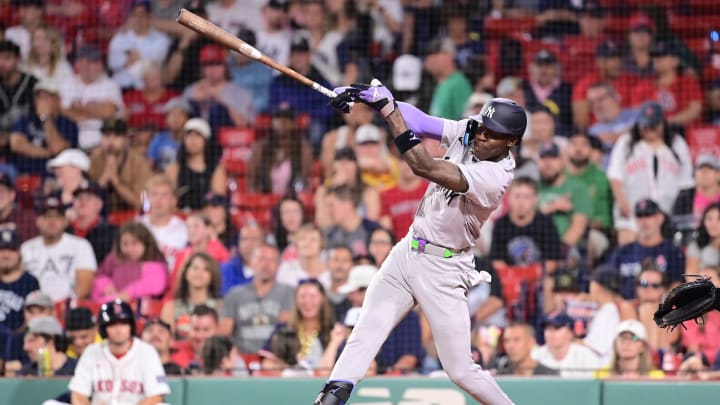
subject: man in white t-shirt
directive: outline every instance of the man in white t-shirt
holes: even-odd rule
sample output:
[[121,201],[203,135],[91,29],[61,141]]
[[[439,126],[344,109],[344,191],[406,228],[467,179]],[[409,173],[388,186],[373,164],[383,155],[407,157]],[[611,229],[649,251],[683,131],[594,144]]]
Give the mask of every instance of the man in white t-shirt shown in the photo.
[[21,247],[24,268],[39,280],[41,290],[52,298],[55,303],[69,298],[87,298],[91,291],[97,266],[95,255],[89,242],[85,239],[64,232],[68,224],[65,214],[65,208],[59,198],[53,196],[45,198],[40,207],[40,211],[37,220],[37,225],[40,235],[23,243]]
[[292,32],[288,25],[288,14],[289,0],[269,0],[266,6],[262,7],[262,12],[264,19],[264,25],[263,29],[256,31],[257,35],[257,48],[265,54],[282,64],[287,65],[289,61],[290,47]]
[[592,377],[592,372],[601,367],[598,356],[589,348],[573,341],[574,337],[573,331],[574,321],[570,316],[563,312],[559,312],[548,315],[543,323],[544,331],[545,345],[535,349],[532,354],[533,358],[548,367],[559,371],[562,377],[585,378]]
[[101,135],[100,130],[104,119],[113,118],[123,113],[124,105],[120,87],[106,75],[101,51],[93,45],[84,45],[78,49],[75,64],[76,76],[67,80],[60,85],[61,103],[64,114],[77,122],[80,129],[78,143],[81,149],[91,149],[99,144]]
[[602,265],[594,270],[589,292],[590,298],[597,305],[597,310],[588,326],[587,334],[583,341],[585,345],[594,351],[600,358],[601,365],[604,366],[608,364],[612,356],[613,351],[612,347],[614,340],[616,328],[620,322],[620,311],[616,301],[619,295],[621,280],[619,271],[608,265]]
[[233,0],[219,0],[209,3],[206,7],[206,12],[209,20],[232,34],[237,34],[241,28],[248,28],[256,32],[263,28],[261,8],[265,5],[266,1],[262,0],[251,0],[247,1]]
[[154,62],[161,63],[165,60],[170,44],[170,40],[166,34],[151,27],[151,16],[152,2],[148,0],[133,0],[126,24],[128,29],[118,31],[112,38],[109,44],[108,66],[113,72],[113,80],[122,88],[132,87],[137,88],[143,88],[142,75],[147,66],[147,62]]
[[141,222],[146,225],[153,234],[168,263],[168,268],[173,270],[176,254],[187,246],[188,242],[187,228],[185,222],[179,217],[174,215],[177,208],[176,188],[174,182],[167,176],[163,174],[153,176],[149,179],[146,188],[148,208],[149,212],[141,218]]
[[278,271],[277,278],[278,283],[286,284],[292,287],[297,287],[300,281],[304,279],[314,278],[319,280],[327,290],[331,285],[331,275],[322,256],[324,244],[324,239],[323,234],[319,227],[313,224],[304,224],[297,231],[294,237],[298,252],[298,258],[293,260],[286,261],[281,264]]
[[5,39],[14,42],[20,47],[22,58],[24,61],[28,58],[31,48],[32,32],[43,25],[43,0],[25,0],[11,3],[17,8],[17,13],[20,19],[20,24],[8,28],[5,32]]

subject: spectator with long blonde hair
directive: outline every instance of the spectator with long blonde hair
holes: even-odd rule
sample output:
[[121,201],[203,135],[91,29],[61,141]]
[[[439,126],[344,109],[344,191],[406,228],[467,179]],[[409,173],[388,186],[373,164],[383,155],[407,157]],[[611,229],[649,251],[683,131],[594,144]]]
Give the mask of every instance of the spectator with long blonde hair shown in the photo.
[[609,366],[595,373],[595,376],[599,378],[613,377],[634,378],[645,377],[655,379],[664,377],[663,371],[656,369],[652,363],[652,353],[647,341],[647,332],[645,327],[640,321],[634,320],[625,320],[618,325],[613,343],[613,349],[612,358]]
[[25,66],[26,71],[36,77],[39,81],[48,80],[53,82],[58,86],[64,79],[73,76],[73,71],[71,66],[66,59],[63,47],[63,41],[58,31],[53,28],[46,26],[41,26],[32,31],[31,46]]

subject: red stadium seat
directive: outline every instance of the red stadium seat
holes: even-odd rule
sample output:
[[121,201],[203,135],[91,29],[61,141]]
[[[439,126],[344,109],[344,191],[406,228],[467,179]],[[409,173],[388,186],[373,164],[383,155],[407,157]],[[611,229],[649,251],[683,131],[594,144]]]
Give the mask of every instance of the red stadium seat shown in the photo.
[[219,142],[223,149],[222,162],[229,175],[234,176],[244,176],[246,171],[248,161],[252,152],[252,146],[255,140],[255,130],[251,128],[242,128],[226,127],[219,130]]
[[115,211],[108,214],[108,222],[112,224],[117,226],[121,226],[126,223],[134,219],[139,215],[138,211],[134,210],[128,210],[124,211]]
[[265,229],[269,229],[272,218],[272,210],[283,196],[267,193],[256,193],[234,192],[231,196],[231,205],[236,209],[233,213],[234,223],[239,227],[250,222],[256,222]]
[[498,269],[497,272],[502,284],[507,316],[511,320],[518,320],[529,321],[538,310],[536,301],[538,289],[541,287],[541,280],[543,269],[541,263],[537,263],[526,266],[512,266],[502,269]]
[[687,129],[686,138],[693,161],[701,154],[709,153],[720,157],[720,128],[713,126],[698,126]]
[[524,33],[532,31],[536,25],[535,17],[511,18],[495,18],[487,17],[484,22],[484,31],[488,38],[502,38],[514,32],[520,32]]

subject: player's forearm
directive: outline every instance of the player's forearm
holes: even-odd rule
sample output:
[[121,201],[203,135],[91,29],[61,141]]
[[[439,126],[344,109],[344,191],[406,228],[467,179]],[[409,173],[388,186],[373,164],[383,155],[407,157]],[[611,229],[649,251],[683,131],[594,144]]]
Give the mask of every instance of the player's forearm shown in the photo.
[[439,140],[442,136],[444,123],[442,119],[425,114],[424,112],[412,105],[404,102],[397,102],[398,108],[402,114],[407,126],[417,134],[421,136],[427,136]]
[[88,397],[76,392],[72,392],[71,395],[71,404],[74,405],[90,405],[90,402]]
[[487,319],[500,309],[502,308],[503,304],[502,300],[495,296],[489,296],[485,303],[482,304],[475,313],[475,321],[480,324],[484,323]]
[[394,370],[407,371],[411,371],[415,369],[417,365],[418,360],[416,356],[407,354],[400,357],[397,362],[393,365],[392,369]]
[[564,243],[570,246],[576,246],[578,242],[582,237],[586,230],[588,223],[588,219],[586,215],[580,214],[574,214],[572,217],[571,224],[562,239]]

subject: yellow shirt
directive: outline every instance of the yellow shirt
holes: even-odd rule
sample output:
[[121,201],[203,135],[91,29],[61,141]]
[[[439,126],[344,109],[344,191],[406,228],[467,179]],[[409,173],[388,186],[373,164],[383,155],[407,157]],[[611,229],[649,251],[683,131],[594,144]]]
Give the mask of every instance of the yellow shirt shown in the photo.
[[[613,371],[609,369],[601,369],[593,373],[593,378],[604,379],[611,377],[616,377]],[[666,376],[662,370],[653,369],[649,371],[648,370],[647,375],[641,377],[652,379],[662,379]]]
[[[79,356],[75,351],[71,345],[66,351],[66,355],[70,358],[77,359]],[[93,343],[101,343],[103,339],[102,338],[99,334],[96,334]]]

